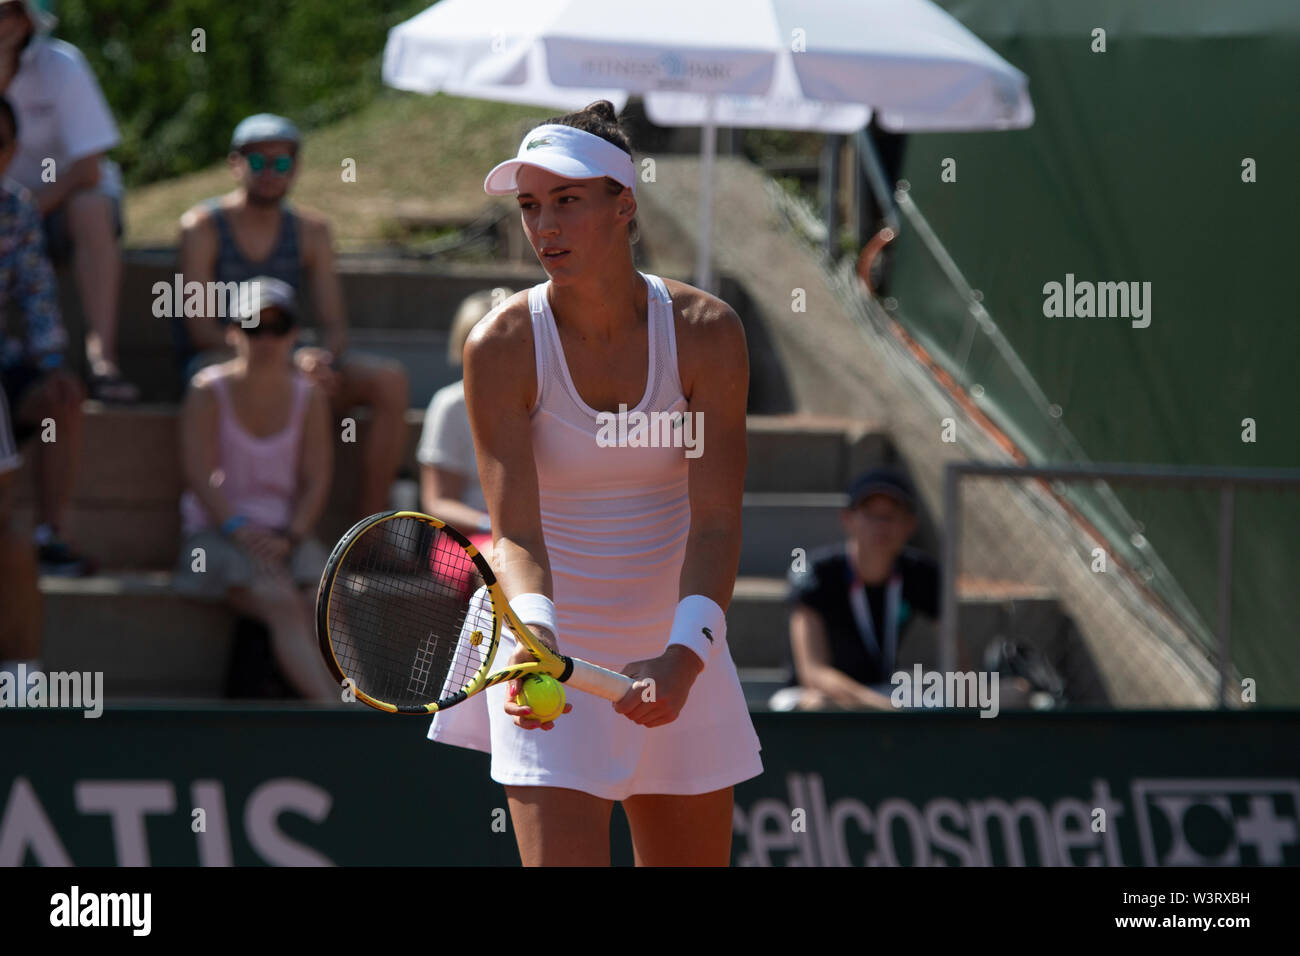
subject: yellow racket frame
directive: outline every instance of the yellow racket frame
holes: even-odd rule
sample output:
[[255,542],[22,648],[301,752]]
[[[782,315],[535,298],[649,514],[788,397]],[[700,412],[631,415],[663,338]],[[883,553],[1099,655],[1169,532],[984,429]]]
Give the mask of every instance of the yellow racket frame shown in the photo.
[[[532,674],[544,673],[564,683],[577,676],[572,685],[611,700],[618,700],[634,683],[631,678],[592,664],[557,654],[539,640],[515,615],[495,574],[487,560],[469,539],[455,527],[434,516],[415,511],[393,510],[375,514],[361,520],[342,537],[331,553],[322,574],[316,601],[316,626],[318,643],[326,664],[341,687],[350,685],[350,693],[368,706],[386,713],[427,716],[459,703],[490,686]],[[487,588],[493,611],[491,634],[483,636],[491,642],[482,664],[464,688],[442,702],[400,706],[373,697],[361,690],[344,671],[335,654],[329,632],[330,608],[334,599],[333,586],[337,573],[351,549],[362,536],[376,527],[400,518],[414,519],[444,531],[473,561]],[[499,646],[503,619],[536,660],[489,673]]]

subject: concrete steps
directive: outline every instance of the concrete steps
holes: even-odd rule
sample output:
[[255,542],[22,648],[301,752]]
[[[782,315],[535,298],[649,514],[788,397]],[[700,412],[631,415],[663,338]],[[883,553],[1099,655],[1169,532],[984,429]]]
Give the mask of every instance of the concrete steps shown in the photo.
[[[338,266],[350,328],[361,334],[356,347],[361,348],[366,331],[432,333],[431,343],[441,336],[443,344],[432,367],[445,370],[445,336],[459,304],[470,293],[497,286],[523,289],[545,279],[539,266],[502,263],[486,266],[428,265],[417,260],[340,256]],[[123,257],[122,285],[119,298],[119,350],[124,373],[141,387],[148,401],[174,401],[181,395],[182,387],[175,360],[175,342],[171,319],[154,315],[157,283],[173,288],[178,268],[174,250],[128,250]],[[85,321],[71,269],[59,270],[59,300],[71,341],[83,340]],[[81,351],[73,348],[70,355],[75,370],[84,371]],[[303,296],[307,316],[311,315],[310,294]]]
[[[148,698],[220,698],[230,660],[235,613],[218,601],[180,597],[171,591],[169,572],[121,571],[86,579],[42,578],[41,586],[46,598],[46,634],[42,658],[46,670],[103,671],[106,698],[117,700]],[[979,668],[988,643],[1003,637],[1028,643],[1041,650],[1067,679],[1078,703],[1103,705],[1108,701],[1094,666],[1071,631],[1072,624],[1051,595],[1008,582],[990,582],[963,578],[959,583],[959,627],[967,642],[968,667]],[[751,709],[764,709],[772,693],[786,685],[788,670],[788,622],[785,581],[777,577],[739,577],[729,612],[729,644]],[[928,622],[919,622],[903,649],[900,667],[910,669],[913,660],[932,661],[937,658],[937,631]]]
[[[435,388],[460,376],[446,360],[446,337],[459,304],[470,294],[500,286],[519,291],[546,279],[538,263],[432,264],[409,258],[341,255],[337,260],[352,348],[402,360],[413,380],[412,405],[422,408]],[[167,289],[168,311],[173,311],[177,264],[174,249],[138,250],[124,252],[118,336],[120,362],[127,377],[141,387],[146,402],[178,401],[184,390],[176,360],[176,334],[172,318],[158,316],[161,290]],[[724,276],[719,279],[721,293],[728,303],[733,301],[746,326],[751,366],[750,411],[769,411],[792,408],[788,386],[761,325],[752,320],[753,306],[732,280]],[[84,340],[85,319],[70,267],[58,272],[59,298],[65,324],[72,342]],[[305,319],[298,338],[305,345],[316,340],[310,291],[302,296]],[[83,351],[73,348],[69,354],[72,370],[85,375]]]
[[[236,615],[219,602],[180,597],[171,591],[171,571],[179,540],[178,498],[181,488],[176,405],[160,404],[123,409],[88,403],[82,457],[67,523],[67,532],[101,563],[102,573],[89,579],[42,578],[46,620],[43,659],[49,670],[103,670],[110,698],[201,698],[221,696],[231,651]],[[732,651],[752,706],[759,707],[787,680],[788,642],[785,575],[794,556],[840,539],[839,513],[847,480],[864,467],[893,458],[892,442],[883,430],[865,422],[824,417],[752,415],[748,420],[748,465],[743,506],[741,567],[729,616]],[[978,666],[986,646],[999,636],[1034,642],[1072,674],[1076,686],[1101,688],[1091,661],[1079,657],[1070,622],[1051,595],[1010,582],[962,579],[959,628],[968,637],[971,666]],[[361,442],[336,446],[335,476],[329,504],[315,531],[329,545],[352,524],[355,480]],[[408,410],[403,474],[418,475],[414,453],[423,421],[422,410]],[[937,659],[935,629],[921,626],[907,650],[924,661]],[[439,347],[424,331],[375,332],[397,351],[417,340],[430,350]],[[19,516],[31,519],[29,463],[18,481]],[[935,548],[934,523],[925,518],[919,538],[923,547]],[[363,413],[358,422],[362,442],[367,424]]]
[[219,603],[182,598],[171,591],[169,572],[119,572],[82,579],[42,577],[40,584],[44,596],[45,622],[42,662],[46,670],[103,671],[106,698],[162,697],[221,697],[230,649],[235,614]]
[[[171,405],[151,405],[120,409],[88,402],[81,461],[66,522],[67,532],[107,569],[142,570],[169,568],[174,563],[180,532],[178,501],[182,489],[176,407]],[[750,416],[741,574],[784,576],[794,547],[811,548],[836,538],[843,488],[854,471],[889,456],[889,436],[865,423],[778,416]],[[326,543],[337,539],[356,519],[352,506],[366,426],[364,414],[359,414],[357,444],[336,444],[334,481],[328,506],[316,530]],[[418,476],[415,452],[423,422],[423,411],[414,409],[407,412],[407,438],[402,470],[409,478]],[[29,460],[18,478],[19,515],[31,518],[32,489]]]
[[[181,597],[172,592],[168,572],[121,571],[85,579],[41,578],[45,598],[46,630],[42,661],[47,670],[103,671],[106,696],[116,699],[148,697],[220,697],[224,685],[236,615],[221,602]],[[786,632],[783,580],[739,578],[729,616],[732,651],[739,667],[774,670],[783,667]]]
[[[180,519],[175,497],[153,500],[78,500],[68,509],[65,525],[70,536],[105,570],[149,570],[172,566],[180,539]],[[839,524],[840,498],[826,494],[745,494],[742,515],[741,575],[785,576],[797,549],[809,550],[835,541],[841,532]],[[331,495],[329,506],[317,525],[316,534],[327,545],[338,539],[359,518],[350,507],[351,495],[337,489]],[[19,520],[34,521],[30,503],[21,504],[18,509]],[[350,490],[352,481],[339,483]]]
[[[236,618],[222,603],[178,596],[171,591],[171,574],[180,534],[178,504],[181,487],[177,406],[168,403],[122,408],[88,403],[81,461],[66,522],[68,534],[101,563],[101,573],[89,579],[42,578],[46,628],[43,658],[49,670],[103,670],[111,697],[220,697]],[[836,418],[755,415],[748,419],[748,463],[743,518],[742,566],[730,614],[733,651],[741,668],[774,671],[784,668],[787,642],[784,579],[794,548],[810,549],[837,538],[842,491],[852,473],[892,455],[888,434],[866,422]],[[354,478],[367,425],[364,413],[358,416],[359,443],[336,446],[335,476],[329,506],[315,531],[328,545],[353,523]],[[419,472],[414,457],[424,412],[408,410],[403,473],[413,478]],[[426,332],[399,330],[373,333],[399,350],[415,340],[430,349],[443,347]],[[17,483],[19,520],[32,520],[30,460]]]

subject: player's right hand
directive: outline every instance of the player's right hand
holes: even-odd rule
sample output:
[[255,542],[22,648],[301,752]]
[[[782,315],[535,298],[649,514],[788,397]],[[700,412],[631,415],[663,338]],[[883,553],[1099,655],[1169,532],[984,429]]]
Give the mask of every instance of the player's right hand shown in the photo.
[[[542,723],[532,718],[530,709],[516,704],[515,700],[520,691],[521,680],[512,680],[507,683],[507,694],[505,704],[505,712],[512,717],[516,725],[523,729],[536,729],[551,730],[554,726],[553,720]],[[516,643],[513,652],[507,657],[506,666],[533,662],[537,659],[530,653],[522,643]],[[556,642],[554,636],[544,629],[538,628],[535,635],[549,647],[556,649]],[[562,713],[567,715],[572,709],[572,704],[566,702]]]

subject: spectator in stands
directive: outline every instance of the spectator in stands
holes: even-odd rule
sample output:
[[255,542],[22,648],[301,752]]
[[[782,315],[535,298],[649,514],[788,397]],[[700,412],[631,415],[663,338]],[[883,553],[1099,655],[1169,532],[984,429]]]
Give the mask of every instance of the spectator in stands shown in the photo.
[[[239,187],[226,195],[208,200],[187,211],[180,221],[180,266],[185,282],[244,282],[264,273],[285,282],[301,296],[308,288],[322,332],[322,347],[299,348],[293,357],[296,365],[327,393],[336,416],[357,405],[370,408],[370,426],[363,459],[358,516],[387,509],[390,489],[404,451],[405,415],[408,402],[408,378],[400,363],[347,350],[347,330],[343,297],[328,223],[319,214],[290,206],[286,199],[297,170],[301,137],[294,123],[282,117],[259,113],[240,122],[233,133],[229,163]],[[223,329],[217,316],[190,316],[177,331],[187,378],[202,365],[228,357]]]
[[18,531],[14,518],[14,478],[21,463],[13,433],[4,392],[0,389],[0,605],[4,610],[4,626],[0,628],[0,675],[8,673],[17,681],[18,664],[26,664],[29,670],[38,670],[41,642],[41,599],[38,584],[36,564],[27,538]]
[[267,623],[276,660],[291,683],[305,698],[339,700],[339,691],[319,657],[314,638],[314,596],[327,554],[311,533],[327,499],[332,463],[332,434],[326,394],[290,362],[298,307],[291,287],[271,277],[255,277],[257,294],[246,296],[236,321],[225,330],[237,356],[229,361],[202,369],[192,380],[180,416],[182,463],[186,488],[181,501],[183,540],[177,571],[177,589],[186,593],[225,597],[237,610]]
[[[489,518],[478,475],[474,445],[466,408],[463,379],[436,391],[428,406],[417,452],[421,472],[420,493],[422,511],[444,519],[467,534],[490,532]],[[460,367],[465,343],[473,327],[493,309],[514,294],[514,290],[499,287],[474,293],[462,302],[452,323],[448,346],[448,362]]]
[[[26,333],[22,339],[6,337],[0,323],[0,381],[11,419],[15,447],[40,432],[42,440],[31,445],[36,507],[35,543],[42,574],[77,577],[91,572],[93,564],[63,539],[60,528],[71,494],[81,441],[83,386],[64,366],[67,341],[58,307],[53,270],[43,251],[40,215],[30,192],[7,180],[0,185],[0,318],[13,306],[23,317]],[[17,121],[9,100],[0,96],[0,177],[14,158]]]
[[121,279],[121,180],[117,165],[106,159],[106,152],[121,142],[117,127],[94,75],[78,48],[47,35],[56,20],[32,1],[0,3],[0,91],[11,100],[22,133],[10,171],[11,177],[33,194],[42,216],[47,254],[57,266],[72,258],[78,291],[88,326],[85,343],[92,399],[114,402],[138,401],[139,388],[122,378],[117,356],[118,302]]
[[849,504],[840,517],[847,535],[844,543],[809,553],[805,569],[790,572],[790,640],[797,686],[778,692],[773,701],[774,709],[814,709],[822,707],[894,709],[889,698],[891,677],[910,622],[919,614],[938,617],[939,568],[931,558],[905,545],[917,528],[917,497],[911,481],[901,469],[885,466],[865,472],[849,488]]

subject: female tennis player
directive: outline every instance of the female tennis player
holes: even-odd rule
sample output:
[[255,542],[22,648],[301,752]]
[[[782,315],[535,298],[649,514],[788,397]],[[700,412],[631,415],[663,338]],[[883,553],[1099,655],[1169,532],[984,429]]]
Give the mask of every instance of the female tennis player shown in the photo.
[[[614,704],[568,687],[565,716],[543,725],[514,703],[515,685],[496,685],[474,700],[435,716],[429,738],[491,751],[491,777],[504,785],[524,865],[609,865],[609,815],[619,800],[629,820],[637,865],[728,865],[735,784],[761,774],[760,748],[727,645],[725,615],[738,569],[746,446],[747,351],[741,321],[726,303],[694,287],[637,271],[630,248],[636,232],[635,165],[612,104],[601,101],[533,128],[524,138],[516,157],[493,168],[484,182],[488,194],[517,194],[523,228],[550,280],[506,300],[474,329],[464,352],[466,399],[494,541],[492,563],[518,617],[551,647],[637,678],[625,698]],[[682,423],[650,437],[636,422],[655,413],[677,413]],[[499,653],[512,662],[531,659],[506,632]]]

